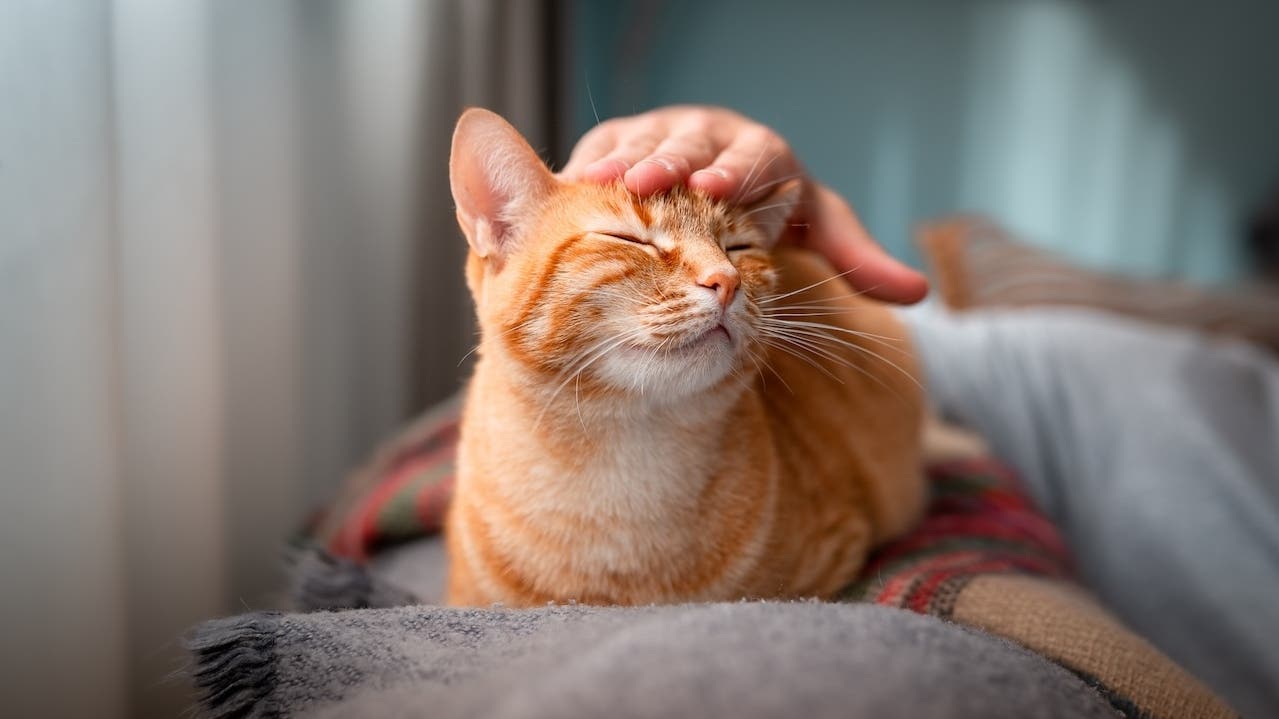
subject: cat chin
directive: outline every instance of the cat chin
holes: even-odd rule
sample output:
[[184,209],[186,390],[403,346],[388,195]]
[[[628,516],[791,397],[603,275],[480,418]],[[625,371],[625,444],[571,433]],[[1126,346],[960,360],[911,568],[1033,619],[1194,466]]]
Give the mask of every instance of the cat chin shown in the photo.
[[628,347],[607,356],[601,361],[597,376],[611,386],[647,400],[664,403],[684,400],[717,385],[729,375],[739,363],[735,346],[726,336],[717,335],[690,347],[672,352],[655,352],[640,348]]

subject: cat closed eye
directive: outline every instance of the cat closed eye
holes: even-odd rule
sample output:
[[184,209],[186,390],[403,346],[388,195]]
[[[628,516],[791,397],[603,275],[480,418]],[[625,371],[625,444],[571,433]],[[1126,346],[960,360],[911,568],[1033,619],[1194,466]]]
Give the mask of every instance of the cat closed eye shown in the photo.
[[725,252],[735,252],[749,250],[754,248],[754,246],[750,244],[735,244],[737,245],[732,245],[725,248]]
[[609,232],[600,232],[599,234],[620,240],[636,244],[645,245],[650,244],[642,239],[628,234]]

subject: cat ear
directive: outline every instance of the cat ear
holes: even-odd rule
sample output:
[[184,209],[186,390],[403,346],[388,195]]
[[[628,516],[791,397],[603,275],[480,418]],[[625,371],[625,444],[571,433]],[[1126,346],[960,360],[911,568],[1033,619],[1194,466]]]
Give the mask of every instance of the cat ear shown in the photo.
[[481,108],[469,108],[460,118],[454,131],[449,166],[451,187],[459,223],[472,249],[482,258],[502,259],[509,252],[511,240],[518,230],[518,223],[530,213],[538,201],[546,197],[554,186],[555,178],[520,133],[499,115]]
[[801,179],[792,179],[783,183],[769,194],[746,209],[745,216],[759,229],[770,246],[780,238],[797,206],[800,198],[802,187]]

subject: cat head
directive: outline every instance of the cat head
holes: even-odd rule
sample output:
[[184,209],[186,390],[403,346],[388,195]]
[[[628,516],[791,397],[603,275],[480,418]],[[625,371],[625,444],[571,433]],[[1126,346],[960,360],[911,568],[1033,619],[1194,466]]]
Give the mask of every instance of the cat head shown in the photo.
[[731,380],[758,353],[760,305],[776,288],[771,252],[799,198],[799,181],[787,181],[751,207],[732,207],[683,188],[648,198],[637,198],[622,185],[564,182],[553,175],[515,128],[488,110],[470,109],[460,118],[453,139],[449,174],[459,222],[470,246],[466,277],[477,306],[484,354],[500,353],[553,393],[572,381],[574,395],[624,395],[655,402],[679,401]]

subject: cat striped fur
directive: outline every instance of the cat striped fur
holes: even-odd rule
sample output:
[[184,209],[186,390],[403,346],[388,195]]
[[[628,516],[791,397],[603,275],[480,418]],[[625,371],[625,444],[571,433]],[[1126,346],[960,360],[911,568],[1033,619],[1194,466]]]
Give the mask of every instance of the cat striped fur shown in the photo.
[[923,397],[908,336],[890,310],[851,291],[826,262],[810,252],[776,244],[798,200],[799,182],[788,180],[752,206],[734,207],[682,189],[641,200],[621,186],[561,181],[548,170],[516,130],[492,112],[473,108],[460,117],[449,169],[459,222],[471,248],[466,269],[482,335],[463,413],[456,492],[446,525],[450,561],[449,604],[527,606],[558,602],[624,605],[746,598],[827,597],[853,579],[871,547],[909,529],[922,511],[924,491],[920,451]]

